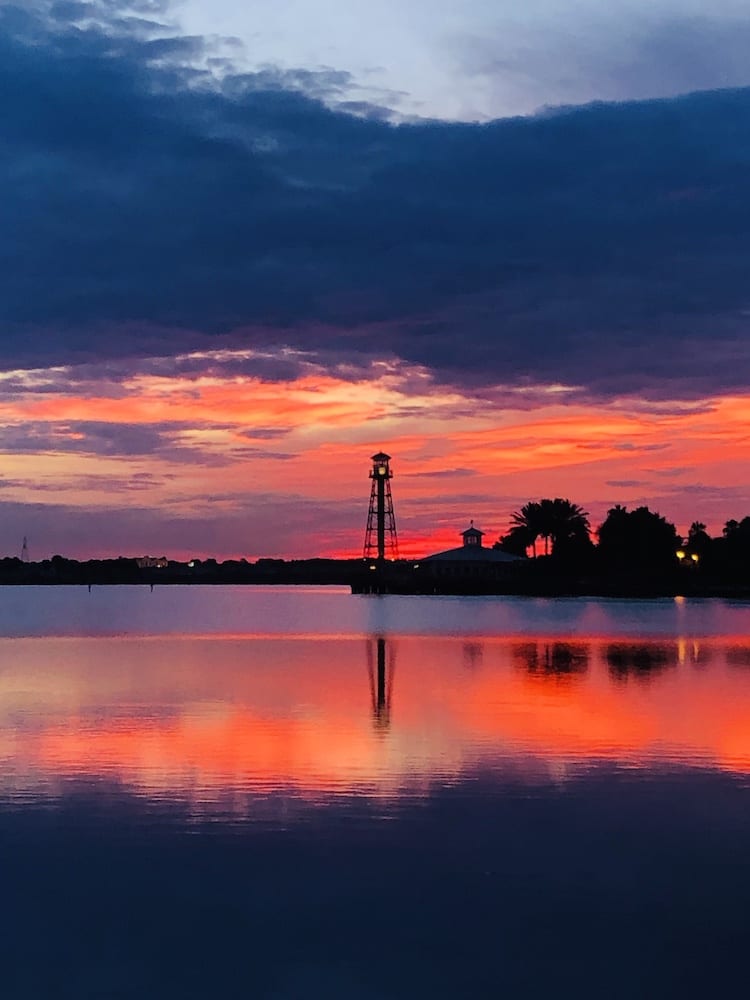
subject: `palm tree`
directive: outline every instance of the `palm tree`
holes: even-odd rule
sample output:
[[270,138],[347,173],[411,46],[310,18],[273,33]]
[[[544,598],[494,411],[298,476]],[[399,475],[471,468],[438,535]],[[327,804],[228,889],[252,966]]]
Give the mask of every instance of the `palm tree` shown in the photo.
[[542,499],[539,503],[539,533],[544,540],[545,552],[545,556],[549,555],[550,547],[550,539],[555,535],[556,521],[556,516],[555,501],[548,499]]
[[532,545],[533,556],[535,559],[537,554],[536,547],[536,541],[541,533],[540,527],[541,523],[540,503],[531,501],[522,506],[519,511],[513,513],[511,517],[512,524],[511,529],[511,533],[519,529],[524,529],[529,540],[528,544]]
[[510,554],[521,556],[526,556],[528,548],[533,545],[534,540],[529,531],[524,525],[513,525],[505,535],[501,536],[493,546],[494,549],[506,552]]
[[555,530],[553,534],[553,546],[563,540],[578,539],[584,538],[588,540],[590,536],[590,524],[588,514],[581,506],[573,503],[567,499],[556,498],[553,503],[555,518]]
[[536,557],[536,539],[540,537],[544,539],[545,555],[549,555],[550,547],[553,554],[557,547],[573,540],[588,540],[590,535],[590,527],[587,513],[578,505],[571,503],[568,499],[554,498],[528,503],[512,516],[513,525],[511,531],[521,528],[527,532],[531,541],[534,557]]

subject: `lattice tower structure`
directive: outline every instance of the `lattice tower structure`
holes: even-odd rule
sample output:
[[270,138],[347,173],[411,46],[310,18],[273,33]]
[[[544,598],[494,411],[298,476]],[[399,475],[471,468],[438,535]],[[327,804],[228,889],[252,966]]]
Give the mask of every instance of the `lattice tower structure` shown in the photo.
[[371,487],[363,555],[365,559],[376,559],[381,562],[387,558],[398,559],[398,543],[393,501],[390,483],[393,475],[390,466],[390,455],[380,452],[372,456],[372,467],[370,471]]

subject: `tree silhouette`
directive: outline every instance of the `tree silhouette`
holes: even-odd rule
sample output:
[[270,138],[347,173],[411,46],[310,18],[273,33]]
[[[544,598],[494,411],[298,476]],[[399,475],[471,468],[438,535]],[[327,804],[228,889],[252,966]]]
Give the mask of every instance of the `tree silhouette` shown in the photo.
[[694,521],[689,528],[687,543],[687,550],[692,555],[696,555],[702,560],[707,556],[712,546],[712,540],[706,530],[706,525],[699,521]]
[[532,546],[534,559],[537,555],[536,542],[541,533],[541,522],[540,503],[531,501],[522,506],[520,511],[514,512],[511,516],[512,525],[509,533],[517,532],[516,538],[522,537],[519,528],[523,531],[529,540],[527,544]]
[[533,544],[534,540],[528,528],[523,525],[516,525],[511,527],[506,535],[500,537],[498,541],[493,545],[493,549],[500,550],[511,554],[525,557],[528,549]]
[[745,517],[740,521],[733,519],[728,520],[723,529],[723,538],[713,540],[710,552],[709,566],[711,570],[738,580],[746,580],[750,563],[750,517]]
[[564,551],[568,553],[583,545],[587,547],[590,542],[590,525],[587,512],[578,505],[571,502],[567,499],[556,498],[552,501],[542,501],[542,505],[549,504],[546,508],[548,514],[553,554],[561,555]]
[[563,549],[569,550],[577,543],[588,544],[590,540],[590,527],[587,513],[578,505],[572,503],[566,498],[543,499],[538,502],[530,501],[511,516],[512,525],[508,535],[502,541],[510,540],[511,544],[524,538],[528,539],[527,544],[532,546],[534,557],[536,557],[536,542],[538,538],[544,538],[544,555],[559,553]]
[[750,516],[746,516],[741,521],[731,520],[726,523],[723,533],[730,549],[743,557],[750,555]]
[[553,536],[555,529],[555,516],[554,501],[549,499],[542,499],[538,505],[538,526],[540,536],[544,539],[545,555],[549,555],[550,547],[550,540]]
[[677,550],[681,542],[674,525],[644,505],[630,512],[625,507],[618,505],[608,511],[606,520],[598,529],[599,544],[598,549],[599,559],[605,567],[622,571],[634,570],[668,571],[675,567]]

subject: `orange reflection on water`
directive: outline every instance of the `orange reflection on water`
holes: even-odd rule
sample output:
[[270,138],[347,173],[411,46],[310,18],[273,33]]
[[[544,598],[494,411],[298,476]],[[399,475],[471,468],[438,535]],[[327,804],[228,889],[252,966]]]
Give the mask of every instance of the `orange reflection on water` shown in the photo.
[[571,641],[502,639],[244,639],[215,637],[200,639],[3,639],[0,678],[0,793],[57,795],[69,781],[102,779],[124,784],[144,796],[169,796],[201,803],[223,795],[283,791],[311,801],[341,794],[408,795],[483,768],[511,768],[531,781],[605,761],[647,768],[685,764],[750,774],[750,643],[734,640],[649,642],[597,639]]

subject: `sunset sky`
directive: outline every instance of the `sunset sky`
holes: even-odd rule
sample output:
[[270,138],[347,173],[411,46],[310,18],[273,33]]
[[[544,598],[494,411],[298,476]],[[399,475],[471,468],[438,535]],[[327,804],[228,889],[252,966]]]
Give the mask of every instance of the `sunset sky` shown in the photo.
[[382,448],[393,456],[393,491],[402,550],[411,555],[454,544],[471,517],[494,540],[526,500],[561,495],[587,508],[595,527],[614,503],[649,504],[685,531],[697,518],[718,534],[725,520],[750,514],[750,20],[746,0],[622,0],[618,3],[490,0],[211,0],[0,0],[2,223],[0,227],[0,554],[17,555],[27,535],[31,557],[163,554],[173,557],[359,555],[367,512],[369,455]]

